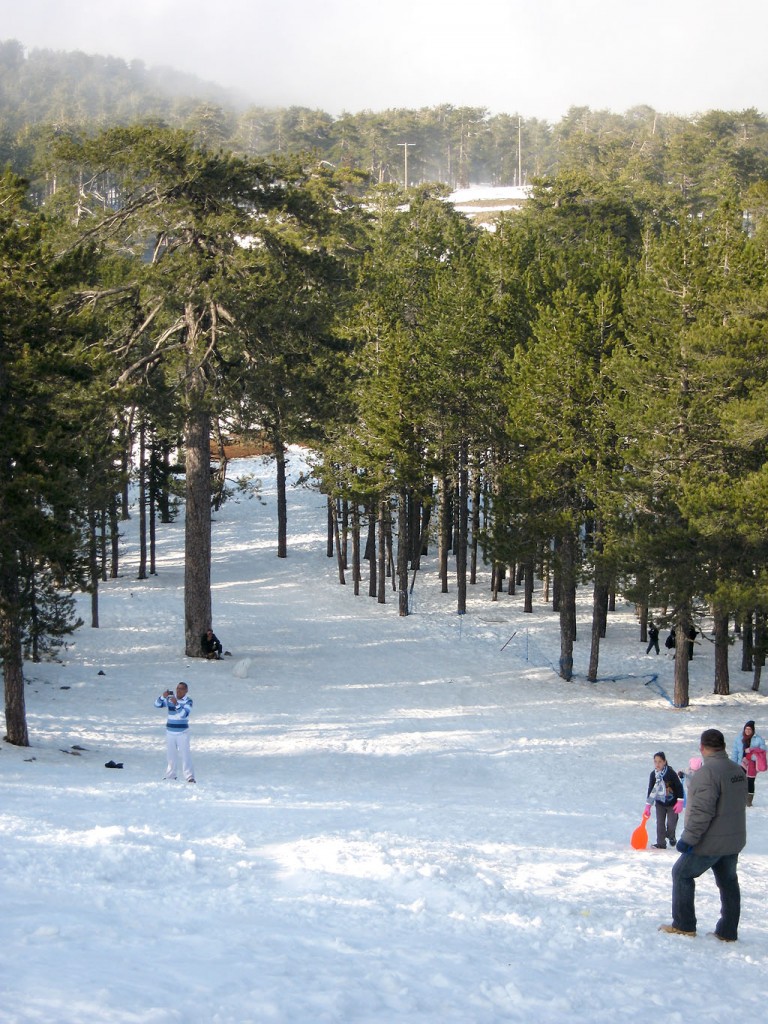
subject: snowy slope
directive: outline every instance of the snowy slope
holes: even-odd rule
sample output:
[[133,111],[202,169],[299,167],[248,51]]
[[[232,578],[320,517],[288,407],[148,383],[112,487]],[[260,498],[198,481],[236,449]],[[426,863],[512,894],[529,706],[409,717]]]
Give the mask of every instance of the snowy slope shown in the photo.
[[[136,581],[135,522],[126,524],[124,576],[101,589],[101,629],[81,628],[61,664],[27,666],[30,749],[0,746],[0,1022],[163,1024],[390,1024],[496,1024],[500,1022],[728,1022],[762,1017],[768,988],[768,779],[760,778],[741,867],[743,911],[740,943],[727,947],[706,936],[716,922],[718,898],[711,874],[698,883],[699,938],[659,936],[657,925],[670,920],[672,851],[634,852],[628,837],[640,820],[653,753],[662,748],[675,769],[687,765],[704,727],[720,727],[730,743],[748,717],[766,734],[768,721],[733,648],[731,697],[712,696],[712,644],[703,640],[692,664],[692,708],[675,711],[663,694],[672,692],[672,659],[645,655],[631,606],[611,615],[598,684],[586,683],[590,604],[585,594],[574,681],[566,685],[552,670],[558,655],[557,619],[538,597],[533,615],[522,614],[522,596],[490,598],[487,579],[471,589],[469,614],[455,615],[455,593],[441,595],[432,563],[417,578],[412,616],[399,618],[394,594],[385,606],[336,583],[335,561],[325,558],[325,506],[321,495],[301,488],[289,492],[289,559],[276,559],[275,484],[271,465],[255,460],[235,465],[264,479],[264,500],[225,504],[214,526],[214,628],[233,657],[211,664],[183,657],[183,523],[161,528],[158,577]],[[164,781],[164,722],[153,698],[182,678],[190,685],[196,786]]]

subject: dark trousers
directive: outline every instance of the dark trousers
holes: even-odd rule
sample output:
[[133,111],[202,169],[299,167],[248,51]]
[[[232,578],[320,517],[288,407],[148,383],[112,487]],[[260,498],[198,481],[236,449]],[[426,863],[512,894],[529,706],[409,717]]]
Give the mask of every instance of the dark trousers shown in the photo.
[[678,815],[673,810],[673,805],[667,805],[656,801],[656,841],[659,846],[664,845],[666,840],[671,842],[675,840],[675,832],[678,819]]
[[737,940],[740,915],[740,889],[737,872],[738,854],[715,856],[704,856],[688,853],[680,855],[672,870],[673,887],[672,898],[672,909],[673,925],[683,931],[696,932],[695,895],[695,879],[711,868],[720,893],[721,911],[715,932],[724,939]]
[[655,649],[656,654],[659,654],[660,652],[658,637],[654,639],[650,639],[647,646],[646,650],[646,654],[650,653],[651,649]]

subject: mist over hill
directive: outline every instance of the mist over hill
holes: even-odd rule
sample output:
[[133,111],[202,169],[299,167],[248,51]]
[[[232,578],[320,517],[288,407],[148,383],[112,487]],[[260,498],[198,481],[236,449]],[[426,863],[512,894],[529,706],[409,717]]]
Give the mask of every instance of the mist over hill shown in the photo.
[[681,176],[699,181],[719,178],[725,164],[741,188],[768,176],[768,120],[759,110],[712,111],[690,118],[662,113],[644,104],[620,113],[574,105],[555,125],[517,111],[491,114],[487,108],[443,104],[427,108],[345,112],[337,116],[306,106],[274,107],[168,66],[156,67],[109,56],[26,48],[17,40],[0,41],[0,162],[26,176],[46,152],[51,131],[94,131],[107,126],[150,120],[191,131],[201,144],[254,156],[303,152],[365,174],[370,184],[442,182],[454,188],[476,183],[516,187],[565,169],[577,169],[596,178],[638,177],[665,185]]

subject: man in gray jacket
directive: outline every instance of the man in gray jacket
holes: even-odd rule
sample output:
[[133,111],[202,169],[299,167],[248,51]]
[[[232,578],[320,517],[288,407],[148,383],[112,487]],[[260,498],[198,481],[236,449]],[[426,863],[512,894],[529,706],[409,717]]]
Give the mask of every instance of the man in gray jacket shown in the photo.
[[721,896],[721,915],[713,936],[724,942],[737,941],[740,912],[740,890],[737,871],[738,857],[746,842],[746,776],[741,767],[727,758],[724,735],[717,729],[708,729],[701,734],[700,749],[703,759],[702,767],[692,776],[688,791],[684,830],[676,845],[680,856],[673,867],[672,925],[661,925],[659,931],[690,936],[696,935],[695,894],[695,879],[711,868]]

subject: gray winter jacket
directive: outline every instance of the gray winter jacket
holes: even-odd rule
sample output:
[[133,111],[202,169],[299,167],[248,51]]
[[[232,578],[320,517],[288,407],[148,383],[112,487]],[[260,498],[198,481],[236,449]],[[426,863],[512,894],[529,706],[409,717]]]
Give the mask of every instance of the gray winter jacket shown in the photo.
[[684,829],[680,838],[693,847],[694,854],[705,856],[718,856],[740,852],[746,844],[746,799],[747,791],[746,776],[741,767],[729,759],[725,751],[719,751],[704,757],[702,767],[693,774],[689,785],[686,808]]

